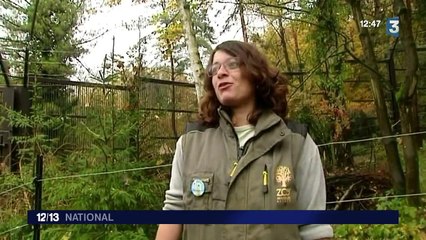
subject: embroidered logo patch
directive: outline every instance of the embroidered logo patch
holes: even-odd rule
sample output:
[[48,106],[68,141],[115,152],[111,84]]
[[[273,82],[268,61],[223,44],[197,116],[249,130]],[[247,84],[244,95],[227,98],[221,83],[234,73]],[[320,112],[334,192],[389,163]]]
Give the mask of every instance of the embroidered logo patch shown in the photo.
[[290,202],[291,198],[290,199],[291,188],[288,186],[293,177],[291,172],[289,168],[284,166],[279,166],[276,170],[275,179],[277,183],[281,186],[276,189],[277,193],[277,203],[282,204],[286,204]]

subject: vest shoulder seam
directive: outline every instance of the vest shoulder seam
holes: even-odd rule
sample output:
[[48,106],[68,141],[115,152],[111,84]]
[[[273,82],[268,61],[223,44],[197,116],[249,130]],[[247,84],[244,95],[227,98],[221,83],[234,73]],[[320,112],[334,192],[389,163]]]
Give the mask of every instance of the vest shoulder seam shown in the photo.
[[300,135],[306,138],[308,133],[308,125],[303,123],[298,122],[293,120],[287,120],[286,123],[287,127],[291,130],[292,133],[295,133]]

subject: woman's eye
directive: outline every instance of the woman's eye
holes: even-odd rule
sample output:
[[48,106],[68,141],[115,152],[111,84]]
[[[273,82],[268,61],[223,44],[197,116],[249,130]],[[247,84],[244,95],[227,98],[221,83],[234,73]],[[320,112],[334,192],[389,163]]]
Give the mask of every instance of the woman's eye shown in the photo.
[[212,67],[212,72],[213,74],[217,73],[217,72],[219,68],[219,67],[220,66],[216,65]]
[[228,67],[231,69],[235,69],[239,67],[239,66],[238,62],[230,62],[229,64],[228,62]]

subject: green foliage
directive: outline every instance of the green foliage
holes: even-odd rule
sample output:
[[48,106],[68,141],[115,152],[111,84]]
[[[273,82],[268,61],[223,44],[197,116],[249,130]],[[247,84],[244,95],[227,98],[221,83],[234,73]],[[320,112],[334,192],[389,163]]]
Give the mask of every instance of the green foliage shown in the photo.
[[4,105],[0,105],[0,109],[6,113],[5,116],[0,117],[0,121],[6,121],[13,127],[22,129],[28,134],[24,135],[16,135],[12,137],[12,141],[19,145],[18,153],[21,161],[31,161],[39,154],[44,154],[53,151],[55,139],[50,138],[46,135],[46,131],[53,129],[57,129],[62,126],[62,119],[58,117],[52,117],[46,114],[43,108],[43,104],[40,104],[41,97],[40,96],[40,87],[35,86],[32,91],[32,95],[31,100],[33,103],[30,114],[28,115],[21,112],[18,112]]
[[[78,210],[140,210],[161,209],[168,178],[168,168],[148,170],[144,168],[154,166],[163,159],[158,153],[158,145],[150,140],[150,132],[141,129],[153,128],[151,114],[137,110],[127,109],[127,105],[118,100],[118,95],[123,93],[112,94],[109,90],[92,92],[90,105],[86,107],[86,119],[79,124],[62,125],[61,117],[53,118],[49,114],[57,108],[50,102],[42,101],[36,87],[33,100],[33,108],[29,116],[7,109],[7,119],[12,126],[30,128],[33,135],[16,138],[22,147],[20,151],[26,160],[22,162],[21,175],[5,174],[5,184],[0,186],[0,192],[10,189],[23,183],[31,183],[33,163],[36,154],[43,154],[44,161],[42,209]],[[153,239],[157,226],[151,225],[53,225],[42,227],[41,239]],[[0,214],[0,233],[9,231],[3,235],[7,239],[14,239],[18,236],[24,240],[32,237],[31,229],[27,227],[13,229],[26,223],[26,211],[33,208],[34,189],[31,184],[25,186],[0,196],[0,202],[4,208]],[[65,130],[85,140],[78,147],[60,153],[56,146],[57,139],[45,134],[43,129],[50,129],[64,125]],[[92,104],[98,101],[102,104]]]
[[27,226],[14,231],[13,229],[17,227],[26,225],[27,221],[26,214],[28,209],[32,208],[32,194],[34,190],[32,183],[33,177],[32,172],[33,164],[28,164],[24,166],[23,165],[21,174],[17,174],[6,172],[1,173],[0,190],[0,203],[1,207],[0,212],[0,239],[30,239],[31,228]]
[[[295,119],[300,122],[308,125],[309,133],[313,139],[317,144],[328,143],[333,141],[333,132],[332,126],[333,120],[326,116],[328,115],[319,114],[318,108],[316,112],[308,105],[304,105],[298,109],[293,113]],[[334,155],[333,146],[324,146],[320,148],[321,154],[323,157],[323,161],[334,163]],[[327,164],[324,166],[326,167],[329,165]]]
[[25,213],[15,214],[10,214],[0,225],[0,239],[12,239],[10,240],[19,239],[32,239],[33,234],[32,233],[33,231],[29,225],[25,226],[27,223],[26,211]]
[[377,210],[399,210],[399,224],[389,225],[340,225],[335,228],[335,236],[339,239],[413,239],[424,239],[426,236],[426,218],[424,217],[426,214],[426,208],[422,207],[417,208],[408,205],[405,199],[384,199],[379,202],[377,206]]
[[331,0],[329,1],[325,1],[320,5],[313,8],[309,18],[317,24],[313,31],[310,32],[308,38],[312,45],[317,47],[311,48],[311,59],[313,65],[320,64],[320,71],[317,71],[318,80],[317,81],[318,86],[332,99],[342,95],[343,82],[348,76],[346,64],[345,62],[346,58],[344,52],[344,41],[342,36],[345,25],[345,21],[347,9],[340,1]]
[[[102,156],[97,159],[93,159],[94,154],[87,152],[82,155],[77,153],[71,155],[67,160],[59,164],[50,164],[50,168],[46,170],[46,178],[58,176],[70,175],[76,172],[84,176],[66,179],[59,181],[45,181],[44,188],[44,205],[46,209],[77,210],[139,210],[160,209],[162,205],[162,201],[161,197],[166,187],[166,181],[158,181],[155,173],[144,170],[139,170],[124,172],[119,170],[128,169],[141,168],[151,166],[149,162],[135,161],[128,161],[129,156],[114,164],[109,165],[108,171],[117,171],[117,173],[109,174],[101,174],[89,176],[89,174],[97,173],[101,173],[105,171]],[[63,238],[74,239],[116,239],[117,235],[122,235],[120,239],[152,239],[153,226],[131,225],[76,225],[58,226],[48,226],[42,233],[44,238],[49,239],[59,239]],[[73,166],[73,168],[67,170],[68,166]],[[151,234],[150,238],[147,237],[147,233]],[[61,189],[56,187],[60,183]],[[91,162],[87,161],[92,158]]]
[[295,118],[299,121],[308,125],[309,127],[309,132],[315,142],[320,143],[327,143],[332,141],[331,126],[331,120],[323,117],[318,117],[309,106],[302,106],[295,114]]
[[[85,1],[63,0],[47,0],[39,1],[36,13],[36,0],[30,1],[17,1],[14,5],[7,1],[2,1],[0,4],[5,10],[0,15],[0,26],[4,27],[6,35],[0,46],[4,47],[18,49],[11,52],[10,58],[11,62],[11,69],[17,71],[22,72],[23,68],[23,50],[28,46],[30,50],[30,68],[29,73],[34,74],[69,76],[75,72],[71,60],[79,56],[85,51],[81,46],[81,41],[74,36],[81,21],[82,17],[86,10],[86,6]],[[36,15],[32,38],[30,41],[29,37],[35,13]]]
[[[173,55],[175,63],[175,68],[180,72],[182,72],[189,67],[189,59],[186,50],[186,43],[183,25],[179,16],[181,14],[176,0],[172,1],[159,1],[152,5],[155,7],[160,7],[161,11],[154,15],[151,20],[151,23],[157,27],[155,32],[158,37],[158,45],[164,60],[169,60]],[[208,12],[211,7],[209,2],[193,0],[188,2],[191,10],[194,32],[196,36],[199,51],[201,56],[205,56],[212,50],[211,45],[215,40],[214,34],[215,32],[211,25],[208,15]]]

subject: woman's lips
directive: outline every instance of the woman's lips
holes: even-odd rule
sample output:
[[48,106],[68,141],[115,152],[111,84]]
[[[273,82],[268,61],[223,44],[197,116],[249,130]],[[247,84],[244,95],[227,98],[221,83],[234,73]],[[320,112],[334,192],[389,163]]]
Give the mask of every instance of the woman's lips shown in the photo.
[[231,86],[232,84],[233,83],[223,82],[225,83],[221,83],[218,85],[218,89],[220,90],[224,90]]

